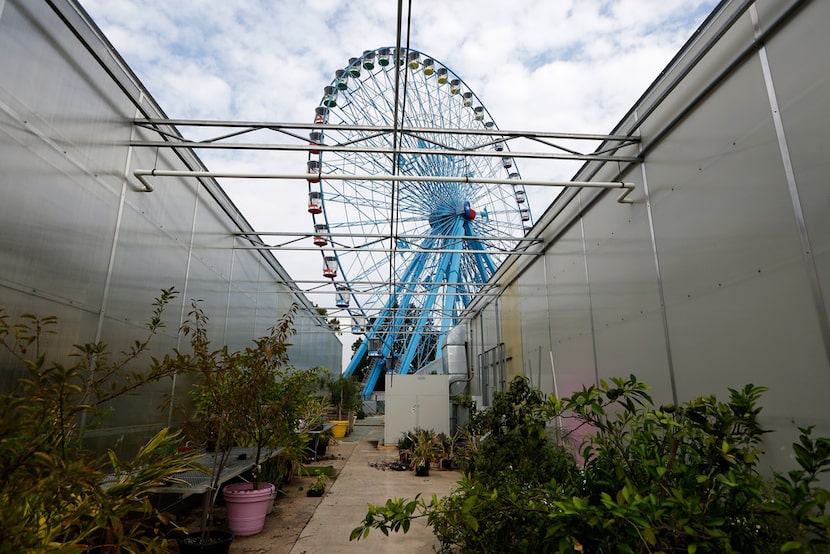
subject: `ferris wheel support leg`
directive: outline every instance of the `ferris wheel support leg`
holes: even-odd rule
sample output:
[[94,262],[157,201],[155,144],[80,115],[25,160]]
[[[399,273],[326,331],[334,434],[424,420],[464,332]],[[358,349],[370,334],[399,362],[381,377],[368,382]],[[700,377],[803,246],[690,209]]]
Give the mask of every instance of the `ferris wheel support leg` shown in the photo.
[[[432,310],[435,303],[438,299],[437,295],[433,294],[429,296],[422,309],[421,315],[416,323],[413,336],[402,358],[401,369],[401,373],[409,373],[412,363],[422,341],[429,314]],[[453,275],[452,268],[457,267],[460,263],[460,259],[455,256],[445,256],[442,261],[437,277],[436,282],[451,282],[457,279],[457,275]],[[435,353],[436,359],[440,356],[440,350]],[[448,265],[450,268],[449,275],[447,272]]]
[[[458,292],[458,288],[456,284],[460,279],[460,272],[461,256],[457,255],[452,258],[452,263],[447,274],[447,283],[454,283],[448,287],[450,293],[444,299],[444,304],[442,308],[443,317],[441,323],[441,329],[445,332],[455,325],[457,318],[456,304],[457,300],[455,296]],[[444,333],[439,338],[437,346],[436,359],[440,357],[441,349],[443,345]],[[465,231],[469,232],[469,225],[465,225]]]
[[423,312],[418,321],[415,327],[415,331],[409,344],[401,359],[401,368],[400,373],[408,373],[411,368],[412,362],[419,347],[427,320],[427,316],[431,309],[435,299],[433,294],[423,308]]
[[383,359],[377,359],[372,366],[370,375],[364,387],[362,394],[364,399],[368,399],[374,390],[384,364]]
[[[406,350],[402,355],[400,373],[404,374],[410,372],[413,361],[421,343],[430,312],[438,299],[438,295],[430,294],[421,309],[421,313],[415,325],[413,335]],[[440,263],[433,280],[436,285],[442,282],[455,282],[458,278],[458,269],[461,259],[460,255],[451,251],[447,254],[442,255]],[[461,226],[457,225],[455,229],[451,230],[450,235],[460,232]],[[440,352],[436,352],[436,357],[440,357]]]

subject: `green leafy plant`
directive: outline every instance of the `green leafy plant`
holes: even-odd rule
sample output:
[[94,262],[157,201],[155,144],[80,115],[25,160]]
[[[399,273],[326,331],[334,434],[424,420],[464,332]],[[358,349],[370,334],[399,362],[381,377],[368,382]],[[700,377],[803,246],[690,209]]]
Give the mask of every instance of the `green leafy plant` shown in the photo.
[[566,481],[577,468],[573,463],[565,463],[572,455],[550,438],[547,429],[548,424],[556,417],[556,406],[540,391],[531,387],[527,379],[517,379],[511,382],[507,390],[496,395],[489,409],[474,413],[466,429],[466,438],[458,455],[460,468],[464,474],[482,483],[495,486],[504,483],[518,486],[546,484],[552,477]]
[[328,396],[321,397],[311,396],[305,404],[302,412],[301,427],[310,430],[320,430],[328,420],[327,414],[332,407],[330,400]]
[[46,351],[46,336],[57,333],[57,318],[23,314],[16,322],[0,309],[0,347],[11,361],[8,367],[23,374],[10,391],[0,394],[0,543],[8,552],[79,552],[94,549],[101,552],[166,552],[167,546],[162,527],[164,517],[156,518],[145,493],[151,488],[176,481],[175,472],[198,468],[194,453],[176,453],[181,436],[164,429],[139,450],[132,461],[122,461],[111,451],[103,455],[86,449],[83,442],[83,432],[102,418],[110,401],[180,371],[173,357],[147,359],[151,342],[163,327],[163,309],[177,294],[169,288],[155,300],[147,335],[114,358],[102,342],[77,345],[69,355],[54,355]]
[[410,444],[405,451],[406,456],[412,469],[428,472],[430,465],[440,460],[444,455],[444,442],[445,437],[440,433],[435,432],[434,430],[417,429],[408,434]]
[[299,474],[305,461],[309,458],[309,445],[311,441],[307,432],[301,431],[285,437],[281,444],[282,450],[274,460],[285,476],[286,482],[291,482],[294,476]]
[[350,412],[355,412],[362,409],[363,404],[360,398],[360,384],[355,378],[347,378],[341,375],[334,379],[328,381],[327,385],[333,410],[337,415],[337,420],[342,420],[346,417],[348,417]]
[[830,551],[830,514],[826,513],[830,491],[818,485],[820,474],[830,471],[830,439],[824,438],[812,439],[812,426],[799,429],[801,433],[798,443],[793,444],[794,455],[800,469],[791,470],[785,475],[775,475],[775,489],[777,496],[774,506],[783,519],[790,524],[791,539],[782,546],[781,552],[792,551],[813,552],[824,546],[824,551]]
[[467,394],[461,393],[457,393],[450,397],[450,400],[452,403],[462,408],[475,411],[476,403],[472,396]]
[[263,462],[258,470],[258,478],[262,481],[274,484],[277,490],[279,491],[281,486],[286,480],[286,475],[282,467],[276,459],[272,458]]
[[[260,468],[263,449],[282,447],[280,470],[290,475],[304,454],[307,437],[297,432],[302,417],[321,383],[322,368],[300,371],[288,365],[288,340],[294,333],[293,320],[298,306],[293,305],[264,336],[253,341],[253,345],[240,351],[230,351],[227,346],[213,350],[208,334],[208,317],[198,302],[194,301],[186,323],[182,327],[182,332],[190,338],[192,354],[181,355],[177,363],[195,370],[201,376],[192,393],[196,407],[194,412],[197,422],[192,428],[208,431],[203,438],[214,442],[217,453],[210,471],[211,482],[207,491],[202,523],[202,541],[207,540],[222,473],[234,445],[251,445],[256,447],[254,466]],[[255,471],[255,487],[259,486],[259,471]]]
[[[327,396],[311,395],[306,402],[299,421],[298,429],[303,435],[305,439],[305,449],[302,461],[307,461],[325,455],[331,439],[331,431],[323,429],[328,420],[327,415],[330,409],[331,405]],[[321,380],[325,379],[326,371],[321,373]]]
[[417,434],[421,429],[417,428],[410,432],[405,432],[401,434],[396,443],[397,450],[404,452],[410,450],[414,443],[413,434]]
[[328,476],[322,473],[317,475],[316,479],[308,486],[308,491],[313,495],[322,495],[325,491],[328,484],[329,480]]
[[[629,380],[618,379],[586,389],[563,401],[563,407],[583,424],[590,425],[595,431],[584,444],[581,453],[585,461],[586,482],[579,497],[560,499],[559,508],[574,516],[560,518],[562,534],[592,549],[607,549],[620,542],[630,545],[631,552],[681,548],[698,552],[760,552],[778,539],[766,533],[771,515],[766,503],[768,489],[756,468],[761,437],[765,432],[758,421],[759,399],[766,389],[749,384],[740,390],[731,389],[729,402],[719,402],[714,396],[702,397],[680,406],[666,405],[654,408],[644,386],[632,376]],[[566,520],[577,528],[565,532]],[[598,527],[604,532],[595,536],[590,535]],[[601,517],[609,518],[600,524]]]
[[[405,532],[413,518],[426,517],[446,552],[632,553],[659,552],[755,553],[790,551],[815,552],[828,541],[827,491],[818,485],[818,474],[830,467],[830,440],[810,438],[807,428],[794,448],[801,469],[776,477],[774,491],[756,470],[764,430],[758,420],[763,387],[751,385],[729,391],[729,400],[724,403],[709,395],[680,405],[654,406],[645,386],[633,377],[600,382],[563,399],[547,398],[521,377],[514,380],[507,391],[497,394],[492,406],[472,418],[465,443],[467,455],[461,457],[464,477],[452,494],[444,498],[393,499],[380,506],[371,506],[363,521],[351,534],[352,540],[364,537],[372,530]],[[559,444],[548,430],[562,421],[583,439],[577,451]]]

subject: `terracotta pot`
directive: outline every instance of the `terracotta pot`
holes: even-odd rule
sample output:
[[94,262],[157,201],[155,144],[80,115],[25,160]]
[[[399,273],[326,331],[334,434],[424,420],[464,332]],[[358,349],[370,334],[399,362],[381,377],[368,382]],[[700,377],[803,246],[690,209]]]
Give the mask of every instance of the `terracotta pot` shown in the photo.
[[245,536],[254,535],[262,531],[269,504],[273,502],[276,490],[274,484],[259,482],[259,488],[254,488],[254,483],[238,483],[229,485],[224,488],[223,493],[227,508],[228,527],[233,534],[239,536]]

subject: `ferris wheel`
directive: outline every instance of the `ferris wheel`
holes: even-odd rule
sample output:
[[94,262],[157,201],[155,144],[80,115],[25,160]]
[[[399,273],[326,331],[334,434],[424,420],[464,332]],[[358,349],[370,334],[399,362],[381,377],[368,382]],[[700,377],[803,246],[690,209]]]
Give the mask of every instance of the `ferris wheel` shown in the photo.
[[[418,51],[388,47],[365,52],[336,73],[315,112],[315,122],[328,125],[310,133],[311,148],[308,161],[309,209],[313,219],[315,245],[320,247],[323,260],[322,272],[335,289],[336,307],[351,317],[352,332],[366,337],[343,375],[351,376],[367,352],[371,362],[363,390],[365,396],[373,391],[379,376],[386,372],[407,373],[416,371],[439,358],[445,334],[457,323],[460,313],[532,225],[531,215],[521,178],[503,138],[485,131],[498,129],[491,116],[468,86],[444,65]],[[516,183],[484,184],[476,179],[512,180]]]

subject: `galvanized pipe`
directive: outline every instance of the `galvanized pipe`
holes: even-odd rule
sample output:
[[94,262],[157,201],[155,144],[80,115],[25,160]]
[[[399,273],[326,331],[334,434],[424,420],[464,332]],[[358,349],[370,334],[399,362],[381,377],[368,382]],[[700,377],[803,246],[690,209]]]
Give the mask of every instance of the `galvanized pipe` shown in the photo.
[[419,154],[482,157],[507,157],[523,159],[531,159],[577,161],[595,161],[608,162],[615,161],[633,163],[641,161],[638,156],[623,156],[600,153],[579,153],[504,151],[500,152],[480,149],[463,150],[451,149],[434,149],[399,147],[370,147],[315,144],[245,143],[224,143],[193,141],[136,141],[129,143],[133,147],[163,148],[196,150],[204,149],[250,150],[261,151],[296,151],[307,152],[311,150],[323,152],[377,154]]
[[[464,176],[372,175],[316,174],[319,178],[327,180],[356,181],[422,182],[457,183],[490,184],[519,184],[527,186],[543,186],[610,189],[623,189],[622,193],[616,200],[621,203],[634,203],[626,197],[634,190],[634,184],[629,182],[555,181],[503,179],[491,178],[472,178]],[[289,180],[306,180],[315,174],[302,173],[298,174],[285,174],[208,171],[153,169],[137,169],[132,173],[144,186],[152,188],[147,181],[147,177],[186,177],[209,178],[254,179]]]

